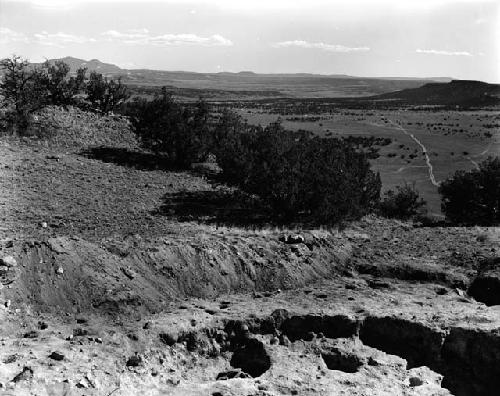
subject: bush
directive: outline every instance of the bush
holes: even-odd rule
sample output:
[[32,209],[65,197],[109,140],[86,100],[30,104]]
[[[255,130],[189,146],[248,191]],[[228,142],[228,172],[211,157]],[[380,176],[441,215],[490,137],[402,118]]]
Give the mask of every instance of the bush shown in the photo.
[[29,69],[29,65],[28,61],[17,56],[11,58],[0,60],[0,67],[3,71],[3,77],[0,83],[0,94],[3,98],[1,104],[4,109],[6,124],[10,126],[14,135],[21,134],[25,131],[29,123],[30,118],[33,113],[43,107],[46,102],[46,91],[42,83],[43,75],[39,69]]
[[190,163],[203,161],[207,157],[211,139],[209,127],[209,109],[205,102],[200,101],[193,107],[182,106],[174,101],[172,97],[163,89],[161,95],[156,96],[151,102],[144,99],[137,99],[125,106],[124,113],[130,117],[136,133],[141,140],[143,146],[153,151],[167,156],[172,164],[182,167],[189,167]]
[[218,142],[216,150],[217,161],[222,170],[221,177],[224,182],[237,186],[245,192],[257,195],[271,206],[275,212],[287,220],[303,219],[321,223],[334,223],[346,219],[359,217],[373,209],[379,198],[381,184],[379,175],[372,172],[365,154],[356,151],[350,144],[338,139],[322,139],[303,132],[292,132],[284,130],[279,122],[272,124],[265,128],[250,126],[233,113],[225,112],[216,126],[214,142]]
[[441,207],[447,218],[451,221],[458,224],[473,225],[496,225],[500,224],[500,158],[494,158],[490,157],[479,165],[479,169],[470,171],[458,171],[451,177],[440,184],[439,191],[442,201]]
[[396,187],[396,191],[392,190],[385,191],[384,198],[379,205],[379,210],[382,215],[390,218],[407,219],[419,214],[419,209],[426,205],[424,199],[420,198],[419,193],[415,188],[415,186],[406,183],[405,185]]
[[97,110],[105,114],[114,111],[117,106],[124,102],[129,96],[126,86],[122,84],[120,78],[116,81],[112,79],[109,80],[99,73],[91,72],[88,80],[85,85],[85,91],[87,95],[86,99],[92,109]]

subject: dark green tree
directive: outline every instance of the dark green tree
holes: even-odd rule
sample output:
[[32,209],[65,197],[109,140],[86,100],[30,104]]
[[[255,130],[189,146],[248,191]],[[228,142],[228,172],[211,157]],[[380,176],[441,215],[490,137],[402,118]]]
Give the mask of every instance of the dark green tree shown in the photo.
[[420,209],[426,205],[426,203],[420,196],[414,185],[406,183],[402,186],[397,186],[396,191],[392,190],[389,190],[385,192],[383,200],[380,202],[379,209],[382,215],[389,218],[408,219],[418,214]]
[[86,70],[84,67],[77,70],[76,76],[68,76],[70,69],[69,65],[62,61],[58,60],[52,63],[47,60],[42,66],[42,83],[47,92],[47,102],[50,104],[64,106],[77,104],[76,100],[76,96],[83,91],[85,84],[85,78]]
[[8,120],[14,135],[21,134],[25,131],[29,123],[30,116],[36,111],[43,107],[47,102],[47,94],[43,84],[43,74],[40,69],[31,67],[28,61],[15,55],[10,58],[7,58],[0,61],[0,67],[3,71],[3,77],[0,83],[0,94],[2,98],[1,106],[6,108]]
[[85,91],[87,95],[87,99],[92,109],[97,110],[103,113],[108,113],[114,110],[117,106],[125,101],[129,96],[127,88],[122,82],[120,78],[117,80],[111,79],[109,80],[101,74],[94,71],[90,73],[89,80],[86,82]]
[[490,157],[479,164],[479,169],[468,171],[459,171],[440,184],[439,191],[442,201],[441,207],[447,218],[451,221],[458,224],[473,225],[500,225],[500,157]]

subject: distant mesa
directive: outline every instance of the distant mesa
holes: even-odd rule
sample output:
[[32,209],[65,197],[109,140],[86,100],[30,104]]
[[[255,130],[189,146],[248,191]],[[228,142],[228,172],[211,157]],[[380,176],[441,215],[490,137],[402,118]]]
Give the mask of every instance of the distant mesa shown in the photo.
[[418,88],[404,89],[400,91],[386,93],[368,98],[374,100],[397,100],[405,104],[422,105],[462,105],[467,106],[474,105],[492,105],[500,103],[500,84],[491,84],[479,81],[469,80],[453,80],[448,83],[442,83],[438,82],[428,83]]

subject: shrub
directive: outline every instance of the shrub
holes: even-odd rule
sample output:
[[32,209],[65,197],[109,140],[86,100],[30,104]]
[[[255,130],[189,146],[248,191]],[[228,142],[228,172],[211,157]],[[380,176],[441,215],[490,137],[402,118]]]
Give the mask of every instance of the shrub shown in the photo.
[[237,186],[245,192],[257,195],[270,205],[275,212],[287,220],[305,219],[322,223],[333,223],[345,219],[358,217],[370,211],[378,201],[381,187],[379,175],[372,172],[365,154],[356,151],[353,146],[339,139],[323,139],[304,132],[292,132],[284,130],[279,122],[272,124],[265,128],[249,126],[233,113],[225,112],[215,128],[215,140],[219,143],[216,149],[217,161],[222,170],[221,177],[224,182]]
[[156,96],[153,100],[137,99],[125,106],[124,113],[130,117],[135,131],[144,146],[152,151],[166,155],[173,165],[187,168],[191,163],[203,161],[207,156],[211,138],[209,127],[209,110],[206,102],[200,101],[193,107],[182,106],[174,101],[172,97],[163,89],[161,95]]
[[500,157],[494,158],[490,157],[478,165],[480,169],[476,169],[469,171],[458,171],[451,177],[440,184],[439,191],[442,201],[441,207],[447,218],[454,223],[470,225],[496,225],[500,224]]
[[100,73],[91,72],[88,80],[85,85],[85,91],[87,95],[86,100],[89,102],[92,109],[97,110],[103,113],[108,113],[114,110],[117,106],[125,101],[129,96],[126,86],[122,84],[120,79],[116,80],[109,80]]
[[0,93],[3,98],[2,105],[6,110],[5,115],[7,123],[12,129],[14,135],[21,134],[25,131],[29,123],[30,118],[33,113],[43,107],[46,102],[46,91],[43,86],[42,81],[43,75],[39,69],[30,69],[28,61],[16,55],[11,58],[4,59],[0,61],[0,69],[3,69],[4,74],[0,86]]
[[41,83],[46,93],[46,104],[58,106],[66,106],[78,104],[75,97],[85,89],[85,76],[86,70],[84,67],[77,70],[76,76],[67,77],[71,67],[63,61],[58,60],[53,63],[46,61],[42,66],[41,73],[42,71]]
[[424,200],[420,198],[419,193],[415,188],[415,186],[406,183],[402,186],[397,186],[396,191],[392,190],[385,191],[384,198],[380,203],[379,208],[380,212],[383,216],[391,218],[406,219],[410,218],[418,214],[420,208],[422,208],[426,204]]

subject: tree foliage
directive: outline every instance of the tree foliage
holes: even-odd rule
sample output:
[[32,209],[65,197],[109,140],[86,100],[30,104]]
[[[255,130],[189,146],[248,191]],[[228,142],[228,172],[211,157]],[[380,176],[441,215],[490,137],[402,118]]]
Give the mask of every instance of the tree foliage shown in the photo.
[[156,96],[153,100],[137,99],[125,107],[125,114],[131,117],[134,129],[145,147],[166,156],[172,164],[182,167],[187,167],[192,163],[204,160],[208,153],[211,137],[209,127],[209,109],[207,104],[201,100],[194,106],[183,106],[174,101],[164,88],[160,95]]
[[42,87],[46,92],[46,103],[60,106],[77,105],[78,103],[76,97],[85,90],[85,78],[86,70],[84,67],[77,70],[76,76],[67,77],[70,71],[69,65],[62,61],[58,60],[52,63],[47,61],[42,65],[41,74],[42,72],[41,81]]
[[494,158],[490,157],[479,165],[479,169],[468,171],[458,171],[451,177],[446,180],[440,185],[439,190],[442,200],[441,207],[447,218],[453,222],[458,224],[475,225],[500,225],[500,157]]
[[88,81],[86,82],[85,91],[87,95],[87,99],[92,109],[98,110],[103,113],[108,113],[112,111],[129,97],[126,86],[122,84],[121,79],[116,80],[112,79],[108,79],[101,74],[96,72],[91,72]]
[[385,192],[383,200],[379,203],[379,209],[382,215],[390,218],[407,219],[417,215],[420,209],[426,205],[426,203],[420,196],[414,185],[405,183],[403,186],[397,186],[396,191],[392,190],[389,190]]
[[286,131],[278,121],[265,128],[250,126],[233,113],[225,112],[221,117],[215,128],[216,153],[217,161],[222,169],[221,179],[225,182],[237,186],[242,190],[260,197],[286,219],[306,219],[323,223],[334,223],[345,219],[358,217],[373,209],[379,199],[381,184],[379,175],[372,172],[366,156],[342,140],[313,137],[306,133]]
[[31,114],[45,105],[46,101],[46,91],[43,86],[43,74],[40,69],[34,68],[30,68],[28,61],[15,55],[10,58],[7,58],[0,61],[0,68],[3,69],[4,74],[0,84],[0,93],[3,97],[2,106],[7,108],[8,121],[11,125],[15,134],[24,130],[27,126],[29,122],[29,118]]

